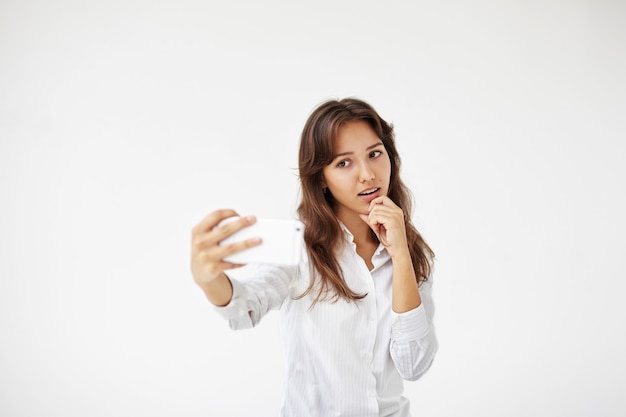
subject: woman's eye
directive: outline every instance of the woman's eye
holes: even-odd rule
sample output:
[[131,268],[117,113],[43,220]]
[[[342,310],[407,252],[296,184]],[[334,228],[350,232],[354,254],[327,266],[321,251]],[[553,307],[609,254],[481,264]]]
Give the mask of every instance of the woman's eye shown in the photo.
[[370,152],[370,157],[373,158],[375,158],[381,155],[382,155],[382,151],[377,150]]
[[350,161],[346,160],[341,160],[337,165],[337,167],[342,168],[346,167],[350,165]]

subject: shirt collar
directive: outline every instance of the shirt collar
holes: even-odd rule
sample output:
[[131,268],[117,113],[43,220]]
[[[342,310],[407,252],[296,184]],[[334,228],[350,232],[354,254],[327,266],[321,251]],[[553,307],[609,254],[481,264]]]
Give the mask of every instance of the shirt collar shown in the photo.
[[[354,241],[354,237],[353,235],[347,227],[338,219],[337,220],[344,234],[346,241],[354,245],[355,245]],[[386,249],[380,242],[373,256],[373,258],[375,258],[385,251],[386,254]]]

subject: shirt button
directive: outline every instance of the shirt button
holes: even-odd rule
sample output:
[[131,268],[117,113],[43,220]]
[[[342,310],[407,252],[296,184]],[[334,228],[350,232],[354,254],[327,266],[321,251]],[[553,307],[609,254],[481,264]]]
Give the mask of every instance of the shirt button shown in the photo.
[[372,389],[371,389],[369,390],[368,391],[368,396],[375,398],[376,396],[376,391]]

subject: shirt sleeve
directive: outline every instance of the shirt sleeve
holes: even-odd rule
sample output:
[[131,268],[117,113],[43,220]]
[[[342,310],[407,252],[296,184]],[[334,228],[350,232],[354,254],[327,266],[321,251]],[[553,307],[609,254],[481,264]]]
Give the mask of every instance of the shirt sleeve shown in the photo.
[[403,379],[413,381],[418,379],[430,368],[438,348],[438,344],[433,323],[434,307],[432,296],[432,284],[430,280],[420,285],[420,295],[422,302],[417,308],[404,313],[391,312],[392,318],[390,353],[396,367]]
[[214,307],[219,314],[229,322],[230,328],[235,330],[251,328],[257,325],[265,314],[272,310],[279,309],[288,293],[289,284],[294,275],[297,274],[297,267],[282,267],[267,265],[260,265],[255,267],[244,277],[237,279],[229,276],[233,289],[233,295],[228,305],[221,307]]

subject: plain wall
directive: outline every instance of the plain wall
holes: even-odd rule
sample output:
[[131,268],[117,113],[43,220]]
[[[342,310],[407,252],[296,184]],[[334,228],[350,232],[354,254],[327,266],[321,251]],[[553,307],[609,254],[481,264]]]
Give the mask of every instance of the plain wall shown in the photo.
[[276,416],[280,404],[284,365],[276,312],[267,316],[256,330],[231,332],[193,283],[189,269],[190,229],[213,209],[227,207],[262,217],[289,218],[298,204],[297,150],[300,131],[311,110],[324,99],[356,96],[370,102],[394,126],[404,165],[402,173],[415,195],[414,221],[437,254],[434,294],[440,350],[430,372],[419,381],[405,384],[414,416],[623,416],[626,412],[626,347],[624,299],[626,211],[626,82],[626,6],[620,1],[283,1],[0,1],[0,416]]

